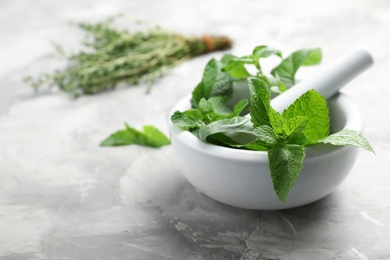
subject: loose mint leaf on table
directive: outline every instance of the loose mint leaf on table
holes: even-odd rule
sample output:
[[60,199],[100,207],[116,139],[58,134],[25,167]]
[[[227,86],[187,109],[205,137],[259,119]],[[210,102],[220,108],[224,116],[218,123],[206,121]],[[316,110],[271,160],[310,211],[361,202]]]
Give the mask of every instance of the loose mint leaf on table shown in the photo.
[[288,87],[291,87],[296,84],[295,74],[301,66],[306,66],[315,65],[320,63],[322,58],[322,54],[321,49],[317,48],[315,49],[307,49],[299,50],[294,52],[280,63],[280,64],[271,71],[271,73],[274,77],[278,77],[282,83]]
[[305,154],[305,148],[301,145],[288,144],[284,146],[272,148],[268,152],[269,166],[273,183],[274,189],[278,197],[282,202],[286,201],[288,194],[299,175],[300,172],[303,166],[303,161]]
[[136,133],[129,131],[126,129],[124,130],[120,130],[111,135],[103,141],[102,141],[100,145],[103,146],[118,146],[125,145],[134,144],[134,140],[138,137],[135,136],[139,133]]
[[[153,126],[149,125],[147,125],[143,127],[143,136],[146,138],[140,140],[137,144],[154,147],[160,147],[171,144],[170,143],[170,139],[163,133],[158,129]],[[127,124],[126,125],[127,129],[131,129]]]
[[118,131],[111,135],[100,144],[102,146],[117,146],[135,144],[152,147],[158,148],[170,144],[170,140],[163,133],[153,126],[143,126],[143,132],[137,130],[133,128],[126,124],[126,129]]
[[363,148],[375,154],[375,152],[371,146],[368,142],[366,138],[365,138],[356,131],[347,129],[345,129],[326,137],[326,138],[323,139],[318,141],[318,143],[333,144],[331,145],[342,146],[354,146]]
[[211,97],[221,96],[222,97],[229,98],[232,94],[233,89],[232,86],[232,79],[228,73],[221,70],[222,64],[214,59],[211,59],[207,64],[204,70],[202,79],[193,92],[191,101],[192,107],[197,108],[198,104],[202,98],[208,99]]

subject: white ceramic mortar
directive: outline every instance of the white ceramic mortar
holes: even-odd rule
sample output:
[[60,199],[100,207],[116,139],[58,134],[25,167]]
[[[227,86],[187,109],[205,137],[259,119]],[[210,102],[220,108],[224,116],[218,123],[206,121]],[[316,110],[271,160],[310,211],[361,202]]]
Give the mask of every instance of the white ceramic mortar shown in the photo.
[[[184,175],[193,186],[206,195],[216,200],[226,204],[243,208],[267,210],[285,209],[299,206],[313,202],[322,198],[329,194],[342,183],[349,173],[356,159],[358,150],[354,147],[337,147],[329,145],[317,145],[306,149],[306,155],[301,173],[290,192],[285,203],[280,202],[274,191],[269,169],[267,152],[232,149],[205,143],[187,131],[183,131],[171,123],[170,116],[177,110],[184,111],[190,108],[190,97],[186,97],[174,107],[169,117],[168,124],[173,148],[176,154],[178,163]],[[359,48],[352,51],[343,57],[333,66],[326,69],[314,77],[300,83],[273,100],[272,104],[277,111],[281,111],[307,90],[314,89],[327,98],[330,112],[331,124],[331,132],[337,132],[343,129],[350,129],[361,133],[364,126],[362,114],[356,103],[346,95],[339,92],[334,95],[340,88],[374,63],[371,56],[364,48]],[[236,96],[244,97],[249,92],[240,84],[236,90]]]
[[[204,143],[188,131],[183,131],[172,124],[169,119],[169,128],[171,136],[172,145],[177,157],[178,164],[188,181],[202,193],[216,200],[226,204],[243,208],[269,210],[290,208],[316,201],[331,193],[346,178],[352,167],[356,158],[358,150],[354,147],[337,147],[329,145],[318,145],[314,148],[307,148],[303,169],[288,196],[286,203],[280,202],[275,193],[269,171],[267,152],[240,150],[223,147]],[[332,131],[338,131],[345,128],[361,132],[364,126],[362,115],[356,103],[346,95],[340,93],[332,98],[329,102]],[[189,108],[190,96],[177,103],[172,112],[178,110],[183,111]]]

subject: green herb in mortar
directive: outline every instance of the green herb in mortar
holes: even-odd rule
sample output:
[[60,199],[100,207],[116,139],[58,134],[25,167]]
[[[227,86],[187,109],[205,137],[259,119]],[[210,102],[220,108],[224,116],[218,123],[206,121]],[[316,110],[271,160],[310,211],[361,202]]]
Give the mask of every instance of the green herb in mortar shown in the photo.
[[[197,107],[199,102],[202,98],[221,97],[227,100],[231,98],[232,94],[233,82],[238,81],[245,80],[249,77],[254,76],[264,81],[269,89],[274,93],[279,94],[285,91],[296,83],[295,75],[300,67],[305,66],[318,65],[322,59],[322,54],[321,49],[317,48],[313,49],[303,49],[295,51],[285,59],[282,58],[282,54],[279,50],[266,46],[262,45],[254,48],[252,54],[240,57],[229,54],[224,55],[220,61],[213,59],[209,61],[205,68],[201,82],[197,85],[192,94],[191,104],[193,108]],[[271,56],[276,56],[282,59],[276,67],[271,70],[270,75],[264,73],[260,61]],[[247,66],[252,66],[256,70],[254,74],[248,73]]]
[[[232,148],[245,149],[261,151],[268,151],[269,166],[275,192],[281,201],[285,202],[291,188],[298,177],[303,165],[303,160],[305,156],[305,147],[321,143],[343,146],[358,146],[374,152],[372,148],[364,137],[352,130],[345,130],[329,135],[330,124],[329,111],[326,100],[314,90],[310,90],[299,98],[281,114],[275,111],[270,104],[271,92],[279,94],[296,84],[295,75],[301,66],[315,65],[321,61],[322,55],[320,49],[305,49],[296,51],[283,60],[281,51],[265,46],[256,46],[251,55],[239,57],[228,54],[219,61],[213,59],[206,65],[202,79],[192,93],[191,106],[192,108],[186,111],[176,111],[171,118],[173,123],[184,130],[188,130],[205,142]],[[238,102],[231,110],[226,103],[232,98],[233,88],[233,82],[242,80],[248,79],[250,102],[245,99]],[[270,75],[264,73],[260,61],[271,56],[281,57],[281,63],[271,70]],[[240,116],[249,103],[251,118]],[[250,74],[246,68],[249,64],[256,68],[256,74]]]
[[[340,146],[357,146],[373,152],[372,148],[365,138],[361,136],[358,132],[346,129],[329,136],[330,123],[328,106],[326,100],[316,90],[310,90],[300,97],[281,114],[274,110],[270,104],[270,92],[265,82],[257,78],[248,78],[251,105],[250,110],[251,119],[245,117],[229,114],[211,117],[220,118],[209,123],[204,120],[205,116],[201,113],[194,113],[192,109],[182,112],[176,111],[171,118],[174,124],[195,134],[203,141],[228,147],[264,151],[268,151],[269,166],[275,192],[280,200],[285,202],[288,194],[303,167],[303,160],[305,156],[305,147],[316,144],[322,143]],[[252,137],[249,142],[238,141],[230,136],[236,133],[243,133]],[[197,110],[202,111],[203,104],[208,100],[202,99]],[[237,105],[242,110],[245,102],[241,101]]]

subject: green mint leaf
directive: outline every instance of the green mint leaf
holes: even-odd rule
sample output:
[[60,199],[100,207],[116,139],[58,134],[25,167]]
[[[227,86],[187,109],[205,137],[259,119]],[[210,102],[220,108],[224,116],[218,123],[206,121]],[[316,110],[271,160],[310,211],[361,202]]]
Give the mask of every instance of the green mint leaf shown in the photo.
[[298,132],[303,130],[306,126],[309,120],[308,117],[304,116],[298,116],[300,115],[289,118],[284,121],[283,127],[283,130],[286,136],[288,136],[292,134],[294,132]]
[[222,133],[217,133],[207,137],[207,139],[208,143],[231,148],[241,148],[244,146],[231,138]]
[[330,144],[338,146],[354,146],[363,148],[375,154],[375,152],[367,140],[361,135],[356,131],[347,129],[344,129],[340,131],[331,135],[330,135],[323,139],[318,141],[320,143]]
[[210,96],[213,86],[220,71],[220,68],[218,63],[219,62],[214,59],[211,59],[206,65],[205,69],[204,70],[201,82],[203,83],[205,91],[206,96],[207,94],[206,98],[210,97]]
[[282,55],[280,51],[276,49],[263,45],[259,46],[256,46],[253,51],[252,54],[253,59],[254,59],[255,65],[260,71],[261,69],[261,65],[260,67],[259,59],[264,58],[266,58],[273,55],[280,56],[278,57],[282,58]]
[[245,117],[236,117],[232,118],[229,118],[216,121],[213,122],[207,125],[204,125],[199,128],[198,136],[202,141],[207,142],[208,137],[217,133],[227,133],[225,132],[234,133],[246,133],[251,134],[253,133],[252,126],[250,123],[250,119]]
[[276,111],[271,107],[269,111],[269,116],[271,124],[274,130],[275,134],[280,135],[284,135],[283,126],[284,125],[286,120],[285,120],[281,114]]
[[214,96],[230,96],[232,93],[232,81],[228,73],[222,71],[220,63],[214,59],[210,60],[205,68],[204,73],[202,78],[202,82],[204,86],[204,93],[206,94],[205,98],[207,99]]
[[249,78],[248,81],[251,102],[250,113],[252,121],[254,127],[265,125],[272,127],[277,134],[283,133],[282,126],[284,122],[284,118],[276,111],[271,107],[270,102],[270,92],[266,86],[266,84],[264,81],[257,78]]
[[226,98],[224,97],[218,96],[216,97],[212,97],[208,99],[208,102],[212,105],[213,109],[213,113],[214,112],[219,115],[229,115],[233,112],[228,107],[226,104]]
[[203,113],[209,113],[214,111],[214,109],[213,104],[204,98],[202,98],[199,102],[199,104],[198,109]]
[[233,89],[233,83],[232,79],[229,74],[229,73],[222,71],[222,64],[214,59],[211,59],[207,64],[204,70],[201,83],[199,83],[192,93],[191,105],[196,108],[199,102],[203,98],[208,99],[211,97],[220,96],[227,97],[231,97]]
[[235,61],[240,62],[244,64],[255,64],[255,62],[252,55],[247,55],[249,56],[237,57],[236,57],[232,60]]
[[198,127],[201,123],[202,118],[202,114],[199,110],[195,109],[191,109],[184,112],[176,111],[174,113],[171,117],[171,119],[172,123],[178,127],[186,129]]
[[136,138],[136,134],[125,129],[126,130],[120,130],[112,134],[107,138],[100,143],[100,146],[118,146],[134,144],[134,139]]
[[134,144],[158,148],[159,147],[170,144],[170,140],[161,132],[156,128],[152,126],[143,126],[143,133],[131,127],[126,124],[126,129],[118,131],[107,138],[99,145],[104,146],[118,146]]
[[170,139],[163,133],[158,129],[153,126],[149,125],[147,125],[143,127],[143,134],[145,138],[143,139],[137,140],[137,144],[145,146],[156,147],[156,148],[171,144],[170,143]]
[[236,55],[229,54],[225,54],[220,61],[223,66],[224,69],[225,67],[225,66],[232,62],[238,62],[244,64],[254,64],[253,56],[251,55],[240,57],[234,56]]
[[279,50],[263,45],[259,46],[256,46],[252,52],[252,54],[255,59],[266,58],[270,56],[275,55],[281,58],[282,58],[282,54]]
[[226,65],[234,59],[238,57],[237,56],[230,54],[224,54],[220,61],[223,64],[221,65]]
[[274,147],[277,143],[277,138],[275,135],[274,130],[270,127],[266,125],[264,125],[254,128],[254,133],[257,138],[256,141],[257,144],[268,147]]
[[279,76],[277,75],[275,75],[276,81],[276,85],[270,87],[270,91],[276,93],[276,94],[280,94],[284,92],[288,89],[285,84],[281,81]]
[[269,147],[268,146],[264,146],[262,143],[262,142],[255,141],[253,142],[252,142],[242,146],[244,148],[249,150],[260,151],[268,151],[269,149]]
[[204,124],[208,124],[212,122],[226,118],[231,117],[232,111],[228,108],[226,104],[226,99],[223,97],[219,96],[217,97],[212,97],[207,100],[203,98],[200,101],[197,110],[199,110],[202,115],[200,118]]
[[316,143],[316,142],[308,138],[301,132],[298,131],[293,133],[288,137],[288,139],[287,143],[290,144],[302,145],[306,147],[307,146]]
[[304,116],[296,116],[285,121],[285,123],[283,126],[284,131],[287,136],[286,139],[288,144],[294,144],[306,146],[313,143],[313,141],[306,136],[302,131],[306,127],[308,122],[308,118]]
[[254,127],[257,127],[263,125],[272,126],[270,121],[269,114],[269,110],[271,109],[270,102],[270,93],[264,81],[254,78],[248,78],[248,82],[250,93],[251,106],[250,113],[252,122]]
[[192,108],[197,108],[199,103],[202,98],[207,98],[208,95],[205,92],[205,88],[203,83],[201,81],[194,89],[192,93],[191,104]]
[[293,185],[298,177],[301,170],[303,166],[303,161],[305,154],[305,148],[300,145],[288,144],[282,147],[277,147],[273,148],[268,151],[269,166],[271,174],[274,189],[280,201],[285,202],[290,191]]
[[287,87],[291,87],[296,84],[295,75],[298,70],[302,66],[306,66],[319,64],[322,58],[322,54],[321,49],[318,48],[314,49],[305,49],[296,51],[289,56],[285,59],[276,67],[271,71],[272,75],[279,78]]
[[304,60],[302,64],[302,66],[309,66],[316,65],[320,63],[321,63],[322,57],[322,52],[320,48],[316,48],[314,49],[308,50],[308,54]]
[[329,117],[329,111],[327,103],[324,97],[321,96],[317,91],[313,90],[309,90],[304,94],[300,96],[297,100],[284,111],[282,115],[286,120],[300,116],[309,119],[304,129],[302,129],[302,133],[309,139],[315,141],[323,139],[329,135],[330,120]]
[[230,77],[234,79],[235,80],[239,80],[248,78],[251,75],[247,70],[244,65],[245,63],[239,60],[231,60],[230,62],[223,66],[222,70],[225,72],[229,73]]
[[233,108],[233,113],[228,116],[231,117],[239,116],[244,110],[248,105],[249,104],[247,99],[244,99],[240,100]]

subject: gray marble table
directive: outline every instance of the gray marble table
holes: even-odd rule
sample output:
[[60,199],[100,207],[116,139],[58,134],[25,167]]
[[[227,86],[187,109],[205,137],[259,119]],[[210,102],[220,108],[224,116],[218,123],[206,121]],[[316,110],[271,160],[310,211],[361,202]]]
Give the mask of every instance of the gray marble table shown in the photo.
[[[390,259],[390,122],[390,2],[386,0],[329,1],[287,0],[240,1],[120,0],[17,1],[0,0],[0,259],[274,259]],[[348,179],[332,194],[315,203],[294,209],[279,211],[252,211],[226,206],[202,195],[185,180],[177,166],[172,148],[153,149],[137,146],[102,148],[97,145],[101,140],[127,122],[137,128],[150,123],[167,132],[166,122],[168,113],[177,100],[189,94],[199,80],[205,63],[212,57],[220,58],[223,53],[215,53],[194,59],[168,71],[155,85],[151,93],[146,95],[146,86],[124,87],[100,95],[84,97],[74,100],[55,90],[36,94],[20,80],[27,74],[35,74],[64,65],[53,57],[50,42],[56,41],[75,51],[83,34],[70,25],[70,21],[98,21],[119,13],[125,14],[118,26],[125,27],[137,18],[189,35],[224,34],[233,38],[235,44],[231,52],[240,55],[248,54],[255,45],[266,44],[280,48],[287,53],[298,48],[322,47],[324,55],[323,65],[329,64],[341,54],[359,44],[367,46],[375,58],[375,66],[342,90],[357,101],[366,117],[365,135],[376,150],[377,156],[361,151]],[[314,68],[303,71],[301,77],[313,73]]]

